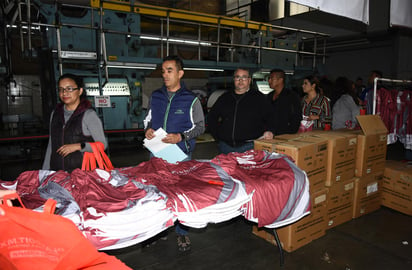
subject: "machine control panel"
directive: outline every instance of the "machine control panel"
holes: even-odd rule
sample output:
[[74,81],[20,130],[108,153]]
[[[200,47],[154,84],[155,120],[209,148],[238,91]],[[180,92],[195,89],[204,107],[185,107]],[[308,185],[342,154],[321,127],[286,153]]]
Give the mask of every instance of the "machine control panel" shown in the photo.
[[88,96],[101,96],[99,95],[108,96],[130,96],[130,89],[128,84],[126,80],[121,79],[117,79],[115,80],[111,80],[104,85],[102,93],[100,93],[100,88],[98,82],[85,82],[85,86],[87,93]]

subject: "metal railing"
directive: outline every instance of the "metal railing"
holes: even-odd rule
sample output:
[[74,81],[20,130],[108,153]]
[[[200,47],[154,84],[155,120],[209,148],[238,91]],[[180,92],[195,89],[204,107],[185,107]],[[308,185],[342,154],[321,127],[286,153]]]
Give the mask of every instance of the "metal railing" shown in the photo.
[[[285,27],[251,21],[246,21],[236,18],[213,15],[134,3],[127,1],[92,1],[90,6],[79,6],[61,3],[55,6],[55,14],[60,13],[59,9],[66,7],[76,7],[89,10],[91,23],[87,25],[69,24],[56,21],[54,24],[31,21],[30,12],[33,3],[27,0],[19,3],[19,19],[17,23],[20,33],[22,52],[26,42],[30,52],[32,35],[31,27],[42,26],[56,29],[57,48],[57,54],[60,72],[63,73],[63,64],[60,32],[63,27],[90,29],[96,31],[97,56],[98,66],[104,68],[107,77],[108,54],[105,35],[109,33],[136,37],[141,40],[148,39],[152,42],[157,41],[160,48],[160,58],[170,54],[172,45],[197,48],[197,61],[202,61],[202,49],[209,49],[213,48],[215,57],[214,62],[218,65],[225,62],[235,62],[235,52],[244,51],[255,52],[254,64],[258,66],[262,65],[262,57],[268,53],[289,54],[294,54],[294,67],[304,66],[304,59],[312,58],[312,69],[316,67],[318,61],[325,62],[326,56],[326,41],[328,34],[299,29]],[[150,17],[160,18],[158,28],[158,34],[147,31],[142,27],[140,33],[121,31],[105,28],[104,17],[105,10],[109,10],[131,14],[140,14],[141,18]],[[272,41],[280,40],[285,38],[293,38],[296,46],[294,48],[278,47],[274,46]],[[194,29],[193,33],[180,32],[178,37],[172,34],[171,27],[175,28],[183,25],[190,25]],[[243,35],[245,31],[254,35],[254,42],[247,44],[243,39],[241,43],[235,43],[236,35]],[[215,40],[201,38],[204,30],[216,33]],[[94,25],[93,18],[97,12],[100,19],[98,25]],[[222,33],[227,33],[230,38],[229,42],[221,39]],[[26,5],[26,19],[24,21],[21,6]],[[220,58],[222,54],[228,53],[229,57],[224,61]],[[26,33],[28,41],[24,42],[24,29],[29,29]],[[319,40],[323,43],[319,48]]]

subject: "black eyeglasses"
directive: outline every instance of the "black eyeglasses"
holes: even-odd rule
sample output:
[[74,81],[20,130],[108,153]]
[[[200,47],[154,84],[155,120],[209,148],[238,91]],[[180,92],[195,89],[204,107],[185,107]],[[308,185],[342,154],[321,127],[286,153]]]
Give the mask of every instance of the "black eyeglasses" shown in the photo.
[[238,81],[242,80],[242,81],[246,80],[250,78],[249,76],[234,76],[234,80]]
[[68,92],[72,92],[79,89],[77,86],[77,88],[69,86],[64,88],[62,87],[58,87],[58,89],[59,93]]

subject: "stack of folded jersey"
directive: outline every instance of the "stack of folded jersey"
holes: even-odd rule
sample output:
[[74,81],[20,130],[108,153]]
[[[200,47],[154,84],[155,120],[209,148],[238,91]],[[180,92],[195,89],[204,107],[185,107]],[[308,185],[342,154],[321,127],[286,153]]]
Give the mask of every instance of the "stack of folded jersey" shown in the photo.
[[105,250],[122,248],[136,244],[148,239],[156,235],[174,224],[175,218],[170,208],[167,207],[167,197],[158,190],[155,186],[147,185],[136,181],[116,169],[109,172],[98,169],[90,172],[82,171],[82,179],[89,178],[88,185],[94,185],[92,195],[78,199],[84,206],[86,201],[87,208],[79,212],[79,219],[73,218],[73,215],[67,217],[72,219],[78,226],[86,237],[100,250]]
[[136,167],[131,167],[121,171],[136,181],[155,186],[164,194],[168,197],[168,206],[173,212],[176,218],[184,225],[195,228],[201,228],[207,226],[208,223],[216,223],[226,221],[235,217],[243,214],[245,204],[250,201],[253,193],[247,193],[242,182],[234,179],[218,166],[208,161],[196,161],[196,160],[181,162],[177,164],[168,163],[161,159],[157,158],[153,158],[149,161]]
[[211,160],[193,160],[172,164],[155,157],[136,166],[119,168],[109,171],[100,170],[88,171],[77,169],[70,173],[62,171],[28,171],[23,173],[13,182],[0,181],[2,189],[15,189],[28,209],[35,209],[41,207],[49,197],[57,201],[56,213],[72,220],[89,240],[99,249],[113,249],[126,247],[143,241],[161,232],[174,224],[177,218],[182,224],[195,228],[205,227],[209,223],[223,222],[242,215],[249,220],[270,228],[286,225],[295,221],[309,213],[310,205],[308,180],[305,172],[300,169],[286,156],[277,154],[251,150],[244,153],[221,154]]
[[156,192],[150,191],[145,197],[139,200],[136,204],[121,211],[113,212],[109,212],[102,215],[96,214],[97,219],[88,219],[83,221],[82,226],[82,231],[91,242],[100,250],[105,250],[122,248],[142,242],[156,235],[169,227],[174,225],[175,218],[171,210],[166,207],[166,200]]
[[129,246],[143,241],[161,232],[174,224],[176,219],[171,210],[167,205],[167,197],[155,187],[146,185],[132,180],[118,170],[106,171],[98,169],[91,171],[84,171],[77,169],[71,173],[60,171],[29,171],[22,173],[13,183],[0,181],[2,188],[15,189],[25,203],[27,208],[40,211],[48,197],[57,201],[56,213],[72,220],[88,239],[99,249],[114,249]]
[[296,166],[294,162],[287,156],[280,154],[261,151],[250,150],[243,153],[231,153],[226,155],[222,154],[214,158],[212,162],[224,169],[229,175],[236,179],[240,179],[244,184],[247,193],[254,193],[252,200],[248,203],[244,215],[246,219],[258,223],[259,228],[263,226],[273,228],[283,226],[294,222],[306,215],[310,213],[309,182],[306,173]]

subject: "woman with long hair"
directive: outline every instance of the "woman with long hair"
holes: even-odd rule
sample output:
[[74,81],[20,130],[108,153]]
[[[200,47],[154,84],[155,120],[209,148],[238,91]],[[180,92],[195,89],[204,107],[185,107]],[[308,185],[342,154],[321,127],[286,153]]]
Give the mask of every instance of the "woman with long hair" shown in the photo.
[[304,120],[312,123],[312,129],[324,129],[326,125],[330,125],[331,123],[332,117],[330,105],[330,100],[326,97],[320,93],[319,84],[318,80],[313,76],[311,75],[304,78],[302,86],[303,91],[305,95],[302,99],[302,111]]

